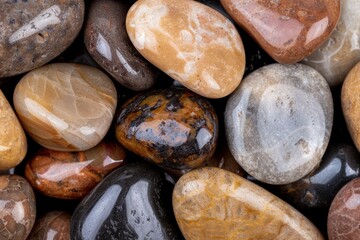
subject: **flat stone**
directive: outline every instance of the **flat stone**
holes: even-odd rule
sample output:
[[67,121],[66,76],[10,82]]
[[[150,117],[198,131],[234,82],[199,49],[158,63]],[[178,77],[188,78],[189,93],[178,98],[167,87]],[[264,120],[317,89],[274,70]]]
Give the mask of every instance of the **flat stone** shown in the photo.
[[123,105],[119,112],[116,122],[116,138],[125,148],[146,159],[165,168],[181,170],[194,168],[199,166],[207,160],[210,159],[216,148],[218,132],[218,122],[216,114],[210,103],[205,99],[186,89],[178,88],[172,88],[168,89],[155,90],[140,94],[129,100]]
[[327,41],[319,48],[309,56],[304,59],[303,63],[313,67],[323,75],[328,82],[330,86],[335,86],[339,85],[344,81],[347,74],[356,63],[360,61],[360,2],[357,0],[345,0],[341,2],[341,15],[338,23]]
[[101,142],[100,144],[86,151],[74,152],[62,152],[51,150],[44,148],[36,152],[27,162],[25,169],[25,178],[29,181],[33,188],[42,193],[51,197],[66,199],[81,199],[87,195],[107,174],[125,163],[125,152],[124,148],[115,142]]
[[71,44],[78,34],[81,28],[84,17],[84,0],[68,0],[24,1],[2,1],[1,5],[0,24],[0,78],[11,76],[29,71],[33,69],[41,66],[53,59],[66,49]]
[[155,66],[191,90],[203,96],[210,98],[220,98],[228,95],[236,89],[242,79],[245,67],[245,54],[241,38],[233,24],[219,12],[199,2],[187,0],[182,1],[172,0],[138,0],[130,9],[127,15],[126,28],[131,41],[139,52]]
[[205,239],[209,240],[216,239],[263,239],[261,240],[274,239],[284,240],[293,239],[307,239],[312,240],[323,239],[322,235],[313,224],[296,210],[280,199],[253,183],[233,173],[217,168],[209,168],[207,167],[194,170],[181,177],[176,184],[173,193],[173,207],[176,219],[183,234],[187,240],[196,239]]
[[230,16],[253,37],[270,56],[280,63],[295,63],[303,59],[317,49],[329,36],[334,29],[340,16],[340,0],[296,1],[291,0],[271,1],[256,0],[252,1],[246,0],[221,0],[222,5]]
[[85,27],[84,41],[87,49],[96,62],[110,74],[119,82],[127,88],[137,91],[145,90],[151,87],[155,82],[156,73],[155,68],[142,57],[133,46],[127,34],[125,26],[125,22],[127,11],[131,8],[129,4],[120,1],[112,0],[96,0],[91,2],[88,18]]
[[356,178],[351,181],[344,186],[337,194],[333,201],[329,210],[327,226],[329,240],[339,240],[358,239],[360,235],[360,230],[359,226],[360,218],[360,178]]
[[12,108],[4,95],[0,89],[0,170],[8,170],[18,165],[24,158],[27,152],[27,140],[23,129]]
[[111,124],[115,112],[117,101],[117,95],[115,87],[112,81],[103,73],[99,69],[83,65],[59,63],[57,64],[50,64],[34,70],[25,75],[16,86],[14,93],[14,106],[20,120],[25,130],[36,142],[45,147],[53,150],[62,151],[82,151],[90,149],[99,143],[103,138],[107,132]]
[[244,79],[241,85],[231,96],[228,101],[225,112],[225,128],[230,150],[243,169],[255,178],[263,182],[271,184],[287,184],[300,179],[316,168],[319,164],[328,144],[333,122],[333,99],[327,82],[317,71],[310,67],[301,64],[289,65],[273,64],[261,68],[253,72]]
[[30,232],[35,222],[36,214],[36,210],[35,197],[32,189],[29,183],[22,177],[15,175],[4,175],[0,177],[0,239],[26,239]]

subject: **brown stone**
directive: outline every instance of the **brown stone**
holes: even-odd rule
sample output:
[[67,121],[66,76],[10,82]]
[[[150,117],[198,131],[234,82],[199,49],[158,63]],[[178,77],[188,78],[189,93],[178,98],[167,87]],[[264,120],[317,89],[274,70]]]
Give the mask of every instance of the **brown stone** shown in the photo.
[[268,54],[277,61],[281,63],[294,63],[299,61],[309,55],[319,47],[329,36],[335,27],[340,15],[340,0],[312,0],[304,1],[282,0],[264,1],[266,0],[221,0],[222,5],[230,16],[242,27],[247,30]]

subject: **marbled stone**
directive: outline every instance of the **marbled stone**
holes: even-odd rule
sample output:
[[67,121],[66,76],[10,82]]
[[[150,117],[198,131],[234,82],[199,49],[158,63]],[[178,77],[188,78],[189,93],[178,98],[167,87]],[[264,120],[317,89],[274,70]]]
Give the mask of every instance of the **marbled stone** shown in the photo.
[[124,164],[125,156],[125,152],[122,146],[114,142],[101,142],[100,144],[86,151],[76,152],[63,152],[55,151],[44,148],[36,152],[33,157],[28,160],[25,170],[25,178],[29,181],[33,188],[46,195],[53,197],[64,199],[80,199],[84,197],[109,173],[120,166]]
[[20,120],[25,130],[36,142],[45,147],[53,150],[62,151],[81,151],[90,149],[99,143],[103,138],[107,132],[113,119],[117,102],[117,95],[115,87],[112,81],[103,73],[97,69],[89,66],[74,64],[58,63],[56,64],[50,64],[34,70],[25,75],[16,86],[14,93],[14,106]]
[[245,53],[241,38],[234,25],[219,12],[203,4],[188,0],[179,1],[175,0],[139,0],[129,10],[126,21],[126,29],[132,42],[142,55],[161,70],[191,90],[203,96],[210,98],[220,98],[228,95],[236,89],[242,79],[245,67]]
[[30,232],[34,224],[36,216],[36,212],[35,197],[32,189],[28,182],[23,178],[16,175],[4,175],[0,177],[0,239],[9,240],[19,240],[26,239]]
[[328,144],[332,127],[333,117],[333,99],[327,82],[317,71],[310,67],[301,64],[289,65],[273,64],[261,68],[253,72],[245,78],[240,86],[229,99],[225,111],[226,134],[230,149],[233,155],[245,171],[260,181],[271,184],[286,184],[298,180],[316,168],[319,164]]
[[18,165],[24,158],[27,152],[27,140],[23,129],[12,108],[1,90],[0,91],[0,170],[7,170],[12,168]]
[[156,240],[169,239],[183,239],[179,230],[172,212],[171,201],[171,196],[173,184],[168,181],[166,175],[153,165],[141,162],[129,164],[116,170],[104,179],[77,207],[72,217],[71,224],[71,235],[73,240],[82,239],[125,239],[129,240],[142,239]]
[[137,91],[148,89],[155,83],[156,71],[137,51],[132,44],[127,34],[125,26],[125,21],[127,12],[130,7],[127,3],[115,0],[96,0],[91,2],[88,19],[85,26],[85,35],[84,42],[89,52],[98,64],[102,67],[118,81],[127,88]]
[[346,183],[355,178],[360,176],[360,155],[356,148],[348,144],[342,144],[337,146],[329,145],[320,165],[316,170],[300,180],[290,184],[280,186],[280,192],[282,197],[294,206],[302,208],[328,208],[336,194]]
[[53,211],[47,213],[38,220],[35,223],[34,227],[31,232],[27,240],[70,240],[70,225],[71,215],[65,212],[59,211]]
[[319,48],[309,56],[303,60],[303,63],[313,67],[323,75],[328,82],[330,86],[336,86],[341,84],[344,80],[347,74],[351,69],[360,59],[360,1],[356,0],[341,0],[341,14],[340,19],[335,29],[326,42]]
[[0,6],[1,11],[0,18],[0,78],[20,74],[41,66],[53,59],[67,48],[71,44],[78,34],[81,28],[84,17],[84,0],[58,0],[36,1],[29,1],[25,0],[19,1],[14,1],[1,1]]
[[331,205],[328,216],[328,232],[329,240],[354,240],[359,239],[360,233],[360,226],[359,228],[360,220],[360,178],[357,178],[346,184],[339,192],[338,192]]
[[271,239],[306,239],[310,240],[323,239],[321,234],[313,224],[296,210],[275,196],[260,187],[233,173],[217,168],[201,168],[192,171],[182,176],[176,184],[173,193],[173,207],[176,219],[183,234],[187,240],[196,239],[205,239],[209,240],[216,239],[240,239],[244,240],[249,239],[260,239],[264,240]]
[[211,157],[215,150],[217,142],[218,130],[218,122],[216,114],[210,103],[205,99],[197,95],[186,89],[178,88],[168,88],[170,89],[155,90],[140,94],[128,100],[122,107],[116,120],[116,137],[121,144],[128,149],[138,155],[148,160],[165,168],[176,169],[180,170],[185,169],[190,169],[200,165]]
[[251,1],[247,0],[220,0],[228,14],[256,40],[268,54],[281,63],[295,63],[303,59],[317,49],[329,36],[337,24],[340,14],[340,0],[313,0],[309,1],[277,0],[270,1],[258,0]]

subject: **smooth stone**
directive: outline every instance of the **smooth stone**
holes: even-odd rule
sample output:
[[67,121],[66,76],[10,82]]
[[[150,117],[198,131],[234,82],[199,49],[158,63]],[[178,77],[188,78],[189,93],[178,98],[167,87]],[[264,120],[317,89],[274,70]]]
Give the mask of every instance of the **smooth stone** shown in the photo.
[[360,178],[356,178],[351,181],[344,186],[337,194],[333,201],[329,210],[327,226],[328,232],[329,240],[355,240],[359,238],[360,234],[359,221],[360,223]]
[[153,165],[138,162],[126,165],[116,170],[103,180],[78,206],[73,214],[71,222],[71,235],[73,240],[82,239],[127,239],[131,240],[140,239],[151,239],[156,240],[169,239],[183,239],[172,212],[171,199],[173,184],[168,181],[166,175]]
[[341,13],[339,21],[335,29],[325,43],[309,56],[304,59],[303,63],[312,67],[319,71],[325,78],[332,87],[339,85],[343,82],[347,74],[356,63],[360,61],[360,2],[357,0],[341,0]]
[[0,78],[11,76],[29,71],[45,64],[57,56],[70,46],[80,31],[83,22],[85,5],[83,0],[61,0],[31,1],[24,0],[20,1],[2,1],[1,5],[0,24]]
[[283,185],[279,187],[282,198],[294,206],[301,208],[326,208],[330,207],[332,201],[339,190],[348,182],[355,178],[360,176],[360,155],[356,148],[348,144],[342,144],[337,146],[329,145],[319,167],[307,176],[291,184]]
[[289,65],[273,64],[261,68],[253,72],[244,79],[240,87],[232,94],[227,103],[225,114],[225,128],[230,150],[243,169],[255,178],[263,182],[271,184],[287,184],[298,180],[314,170],[319,164],[328,144],[333,122],[333,101],[329,86],[324,78],[313,68],[301,64]]
[[230,16],[255,39],[268,54],[278,62],[290,64],[298,62],[309,55],[324,43],[334,29],[338,21],[340,14],[340,0],[334,0],[300,1],[286,0],[262,1],[258,0],[254,1],[244,0],[221,0],[222,5]]
[[27,152],[27,140],[23,129],[18,119],[9,103],[1,90],[0,91],[0,170],[8,170],[15,167],[23,160]]
[[126,28],[130,39],[136,48],[144,57],[161,70],[191,90],[202,96],[210,98],[221,98],[230,94],[241,83],[245,68],[245,53],[241,38],[233,24],[219,12],[199,2],[187,0],[180,1],[174,0],[139,0],[129,10],[126,21]]
[[95,146],[103,139],[109,128],[113,119],[117,103],[117,95],[115,87],[112,81],[102,72],[95,68],[77,64],[58,63],[47,65],[36,69],[30,72],[23,77],[17,85],[14,92],[14,104],[16,112],[26,132],[38,143],[44,147],[58,151],[85,151]]
[[205,239],[209,240],[214,239],[260,239],[264,240],[271,239],[285,240],[292,239],[306,239],[310,240],[323,239],[317,228],[307,219],[296,210],[269,192],[239,176],[230,172],[217,168],[209,168],[207,167],[194,170],[181,177],[176,184],[173,193],[173,207],[176,219],[183,234],[187,240],[196,239]]
[[124,147],[138,155],[152,162],[165,168],[181,170],[186,169],[191,169],[199,166],[211,157],[216,149],[218,133],[218,121],[217,116],[212,106],[206,99],[199,96],[186,89],[178,88],[170,88],[150,91],[140,94],[130,99],[122,106],[116,119],[116,138]]
[[35,197],[32,189],[29,183],[22,177],[15,175],[4,175],[0,177],[0,239],[19,240],[26,239],[30,232],[35,222],[36,214],[36,210]]
[[74,152],[60,152],[43,148],[36,152],[28,161],[25,168],[25,178],[29,181],[33,188],[45,195],[52,197],[64,199],[81,199],[87,195],[107,174],[124,164],[126,154],[124,148],[115,142],[101,142],[100,144],[86,151]]
[[87,49],[96,62],[110,74],[119,82],[126,87],[133,90],[138,91],[146,90],[153,86],[157,74],[154,68],[140,55],[132,44],[127,34],[125,26],[126,15],[131,5],[124,2],[113,0],[96,0],[91,2],[88,18],[85,26],[84,41]]
[[38,220],[36,221],[34,226],[27,240],[70,240],[70,227],[71,215],[65,212],[59,211],[52,211],[47,213]]

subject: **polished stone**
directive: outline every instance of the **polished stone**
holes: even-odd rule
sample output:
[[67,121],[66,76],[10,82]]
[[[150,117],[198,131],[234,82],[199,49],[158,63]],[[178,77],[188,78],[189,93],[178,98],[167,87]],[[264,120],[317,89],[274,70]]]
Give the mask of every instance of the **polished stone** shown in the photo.
[[339,192],[338,192],[331,205],[328,216],[328,232],[329,240],[354,240],[359,239],[360,233],[359,222],[360,224],[360,178],[357,178],[346,184]]
[[101,142],[100,144],[86,151],[76,152],[62,152],[51,150],[44,148],[36,152],[27,162],[25,170],[25,176],[34,189],[46,195],[57,198],[66,199],[81,199],[87,195],[107,174],[125,163],[125,151],[123,147],[115,142]]
[[7,170],[13,168],[19,164],[24,158],[27,152],[27,140],[23,129],[18,119],[9,103],[0,88],[0,170]]
[[71,235],[73,240],[88,239],[127,239],[132,240],[139,239],[168,240],[183,239],[179,230],[172,212],[171,201],[171,196],[173,184],[168,181],[166,175],[159,169],[148,163],[132,163],[120,168],[116,170],[103,180],[78,206],[73,214],[71,222]]
[[155,90],[140,94],[131,99],[123,105],[116,120],[116,137],[121,144],[128,149],[138,155],[148,160],[165,168],[176,169],[180,170],[193,168],[199,166],[211,157],[215,150],[217,142],[218,130],[218,122],[216,114],[212,106],[206,99],[199,96],[186,89],[180,88],[168,88],[170,89]]
[[0,177],[0,239],[22,240],[27,238],[35,222],[36,214],[35,196],[29,183],[22,177],[15,175],[4,175]]
[[113,119],[117,102],[117,95],[115,87],[112,81],[103,73],[97,69],[89,66],[74,64],[58,63],[56,64],[50,64],[34,70],[25,75],[16,86],[14,93],[14,104],[16,112],[25,130],[36,142],[45,147],[53,150],[62,151],[80,151],[87,150],[95,146],[103,139],[109,128]]
[[0,18],[0,78],[11,76],[29,71],[33,69],[41,66],[53,59],[66,49],[74,41],[80,30],[83,22],[85,5],[83,0],[58,0],[36,1],[29,1],[25,0],[19,1],[1,1],[0,7],[1,11]]
[[126,21],[126,27],[131,41],[142,55],[161,70],[191,90],[203,96],[210,98],[220,98],[228,95],[236,89],[242,79],[245,67],[245,53],[241,38],[233,24],[221,14],[213,9],[195,1],[185,0],[181,1],[173,0],[139,0],[129,10]]
[[222,239],[227,240],[234,239],[260,239],[264,240],[271,239],[285,240],[292,239],[307,239],[312,240],[323,239],[321,234],[313,224],[296,210],[275,196],[260,187],[233,173],[217,168],[201,168],[192,171],[181,177],[175,186],[173,193],[173,207],[176,219],[183,234],[187,240],[204,239],[208,240],[217,239]]
[[280,63],[295,63],[303,59],[317,49],[329,36],[337,24],[340,14],[340,0],[322,0],[312,1],[274,0],[270,1],[258,0],[248,1],[250,0],[221,0],[222,5],[230,16],[241,26],[248,31],[267,53]]
[[319,164],[328,144],[333,122],[333,99],[327,82],[317,71],[310,67],[301,64],[289,65],[273,64],[261,68],[253,72],[244,79],[241,85],[231,96],[228,101],[225,112],[225,122],[227,138],[231,152],[239,163],[250,175],[263,182],[271,184],[287,184],[300,179],[316,168]]

